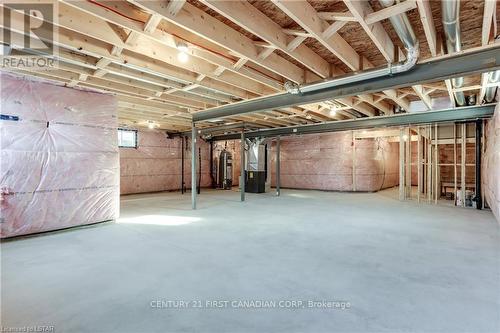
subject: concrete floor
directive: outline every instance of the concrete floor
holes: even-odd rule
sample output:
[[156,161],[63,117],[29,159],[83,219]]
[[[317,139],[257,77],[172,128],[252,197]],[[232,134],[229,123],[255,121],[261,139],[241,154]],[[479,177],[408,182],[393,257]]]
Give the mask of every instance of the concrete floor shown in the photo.
[[[490,212],[396,201],[390,192],[362,194],[285,190],[280,198],[270,195],[248,195],[245,203],[239,203],[239,193],[232,191],[206,191],[200,196],[199,211],[190,211],[190,194],[169,193],[127,196],[122,199],[122,221],[2,243],[2,326],[7,327],[54,325],[56,332],[382,332],[498,332],[500,328],[500,246],[499,227]],[[230,302],[226,308],[151,308],[151,300],[201,300],[226,300]],[[279,300],[341,300],[351,303],[348,309],[280,308]],[[238,308],[238,300],[273,300],[278,302],[277,308]]]

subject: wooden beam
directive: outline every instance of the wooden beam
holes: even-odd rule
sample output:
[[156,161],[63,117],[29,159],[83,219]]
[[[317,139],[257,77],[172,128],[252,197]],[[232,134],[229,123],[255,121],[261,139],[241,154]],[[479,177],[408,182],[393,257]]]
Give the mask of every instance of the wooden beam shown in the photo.
[[323,31],[322,36],[324,39],[328,39],[338,32],[347,22],[345,21],[337,21],[333,23],[327,28]]
[[156,14],[151,14],[147,22],[145,24],[143,30],[147,33],[153,33],[156,29],[161,20],[161,16],[160,16]]
[[453,87],[450,79],[446,79],[448,80],[445,80],[445,84],[447,89],[449,100],[450,98],[451,105],[453,109],[455,106],[455,100],[453,92]]
[[[326,48],[336,56],[352,70],[355,71],[365,68],[372,68],[373,66],[367,59],[360,56],[338,33],[334,34],[329,38],[324,38],[323,33],[327,30],[330,25],[323,19],[318,14],[314,8],[305,0],[288,1],[284,0],[272,0],[274,4],[284,12]],[[383,91],[389,98],[406,110],[409,108],[409,101],[404,98],[398,98],[396,90]]]
[[373,95],[365,94],[357,96],[365,102],[377,108],[381,111],[386,115],[393,114],[392,106],[387,103],[388,102],[380,101],[375,101]]
[[[201,2],[237,24],[253,34],[260,37],[274,47],[284,52],[302,64],[322,78],[330,77],[330,64],[306,46],[300,44],[292,50],[288,46],[294,38],[287,35],[283,30],[281,26],[261,12],[256,8],[246,1],[235,0],[231,1],[207,0],[201,0]],[[303,35],[296,35],[300,37],[308,37]]]
[[168,4],[168,5],[167,9],[170,14],[170,15],[175,16],[177,15],[185,4],[186,2],[186,0],[170,0]]
[[[180,15],[175,19],[169,18],[174,23],[179,24],[183,27],[213,41],[213,42],[220,43],[221,35],[213,35],[213,29],[200,29],[197,24],[192,22],[198,20],[198,15],[201,15],[196,8],[191,8],[188,3],[185,8],[191,13],[192,20],[188,20]],[[225,4],[229,7],[225,8],[224,2],[210,2],[210,4],[221,11],[221,13],[228,15],[237,22],[245,21],[246,22],[245,26],[250,29],[250,25],[256,32],[260,27],[254,27],[254,23],[250,21],[246,17],[241,14],[241,11],[234,10],[232,6],[234,6],[238,9],[245,8],[246,11],[253,11],[247,7],[241,7],[242,4],[246,6],[245,3],[237,2],[230,2]],[[220,26],[219,21],[215,22],[212,21],[211,17],[207,17],[205,13],[204,21],[209,21],[212,26],[224,36],[229,36],[229,35],[237,37],[227,26],[225,27]],[[355,55],[354,59],[359,59],[359,55],[338,35],[334,35],[328,40],[336,41],[341,44],[347,45],[348,51]],[[143,2],[139,2],[140,6],[145,6],[151,10],[155,10],[156,12],[161,11],[161,6],[155,5],[155,3]],[[260,14],[263,14],[259,12],[254,14],[262,20],[258,22],[267,22],[268,26],[272,26],[266,17],[265,20]],[[228,48],[233,52],[238,53],[242,53],[241,46],[238,46]],[[265,40],[272,45],[277,42],[274,36],[266,35],[269,40]],[[361,111],[369,114],[374,113],[374,110],[366,106]],[[287,76],[286,68],[281,68],[277,73],[283,76]],[[324,29],[321,29],[321,35],[329,26],[326,22],[322,21],[326,24],[323,25]],[[285,48],[283,49],[286,53],[286,45],[275,45]],[[264,60],[261,55],[260,53],[257,58]],[[253,60],[247,56],[251,61],[255,61],[255,55]],[[262,34],[268,34],[267,32],[263,32],[260,30]],[[229,15],[225,10],[233,14]],[[210,0],[205,0],[208,4]],[[273,30],[274,32],[278,32],[278,30]],[[265,64],[259,63],[261,65],[265,66]],[[224,12],[220,9],[224,8]],[[206,30],[210,30],[209,34]],[[322,40],[326,40],[323,36]],[[266,55],[270,54],[270,50]],[[276,29],[278,28],[274,25]]]
[[304,73],[302,69],[285,59],[275,54],[273,54],[263,60],[258,57],[259,53],[251,39],[204,12],[204,11],[188,3],[185,4],[182,11],[175,16],[171,15],[164,3],[155,1],[133,0],[129,0],[134,4],[148,11],[160,14],[162,18],[207,39],[214,43],[230,50],[241,57],[247,58],[251,61],[277,74],[284,75],[287,79],[297,83],[304,83]]
[[[396,48],[387,32],[385,30],[383,26],[380,22],[376,22],[369,24],[365,21],[364,17],[373,14],[373,10],[368,2],[353,0],[344,0],[344,2],[355,17],[357,17],[360,23],[366,32],[389,63],[394,62],[394,52]],[[432,103],[430,97],[425,94],[422,85],[417,85],[412,87],[412,88],[430,111],[432,108]],[[412,1],[414,0],[404,1],[406,2],[413,3],[412,6],[416,4]]]
[[370,38],[375,44],[384,57],[389,62],[394,62],[395,51],[395,47],[392,41],[380,22],[370,24],[365,21],[365,17],[374,13],[369,3],[365,1],[349,0],[344,0],[344,2],[355,18],[357,18],[363,28]]
[[436,32],[429,0],[416,0],[420,17],[423,27],[426,38],[431,54],[433,57],[437,56],[437,51]]
[[477,97],[476,105],[480,105],[482,102],[485,96],[486,90],[486,86],[489,80],[489,73],[482,73],[481,76],[481,82],[480,89],[479,93]]
[[366,15],[365,18],[365,22],[369,25],[380,21],[385,20],[393,16],[405,13],[413,9],[417,8],[417,4],[416,4],[415,0],[407,0],[397,4]]
[[292,52],[304,42],[307,38],[307,37],[302,36],[298,36],[293,39],[287,44],[286,49],[288,52]]
[[318,12],[318,17],[319,17],[324,20],[329,21],[337,21],[354,22],[358,20],[349,12]]
[[358,104],[354,103],[354,101],[352,97],[344,97],[346,98],[342,98],[338,99],[338,101],[365,115],[369,117],[371,116],[375,116],[376,115],[376,111],[370,106],[364,103],[360,103]]
[[482,28],[481,43],[483,46],[488,44],[492,35],[491,32],[491,28],[493,24],[493,18],[495,13],[496,5],[496,0],[487,0],[484,2],[484,6],[483,19]]
[[337,34],[333,35],[330,39],[326,40],[323,36],[323,32],[330,26],[326,21],[319,17],[315,9],[305,0],[294,1],[276,0],[272,0],[274,4],[296,22],[313,37],[343,62],[350,67],[351,70],[359,70],[361,66],[360,58],[356,51],[341,37]]
[[[121,64],[135,68],[144,68],[150,70],[154,70],[156,75],[164,73],[170,77],[181,78],[179,79],[191,82],[198,75],[190,74],[177,70],[173,71],[171,66],[164,63],[158,64],[150,59],[136,53],[123,53],[118,57],[114,56],[109,53],[111,46],[107,43],[102,42],[63,28],[59,28],[58,42],[63,46],[69,49],[95,57],[102,58]],[[240,94],[240,97],[248,98],[248,93],[240,89],[234,89],[224,83],[220,84],[212,80],[206,80],[203,82],[206,88],[227,92],[231,90],[235,93]],[[16,20],[23,22],[23,15],[17,12],[11,14],[11,20]],[[168,58],[168,54],[160,54],[164,58],[167,63],[172,62]],[[154,58],[157,51],[151,50],[150,56]],[[78,24],[71,23],[73,27],[76,31]],[[239,88],[240,82],[238,85],[234,80],[235,88]],[[171,53],[171,57],[176,58],[175,53]],[[65,21],[72,21],[69,17]],[[141,62],[139,58],[145,59]],[[0,12],[4,9],[0,7]],[[103,34],[102,38],[106,38]],[[205,62],[202,66],[206,66]],[[100,32],[93,32],[97,34]],[[44,28],[38,28],[43,30]]]
[[402,127],[400,128],[399,145],[399,200],[402,201],[406,199],[405,192],[405,187],[406,189],[405,182],[406,178],[405,173],[405,151],[404,138],[403,140],[404,134],[404,128]]
[[416,85],[412,87],[415,92],[417,95],[427,108],[428,110],[432,110],[433,106],[432,107],[432,102],[430,97],[426,92],[423,86],[421,85]]
[[[274,90],[266,93],[276,92],[282,89],[281,83],[262,74],[253,70],[243,67],[237,71],[232,68],[233,63],[232,60],[213,53],[183,40],[189,48],[189,53],[191,57],[189,63],[179,63],[176,58],[178,38],[169,33],[164,30],[157,30],[149,32],[143,31],[143,26],[134,21],[122,17],[90,2],[84,1],[64,0],[68,2],[60,4],[60,12],[64,11],[68,13],[67,17],[78,16],[82,16],[80,12],[70,12],[67,5],[90,14],[104,21],[118,25],[123,28],[131,30],[129,37],[125,43],[133,51],[142,53],[140,47],[146,47],[155,51],[157,55],[164,54],[170,54],[172,58],[172,64],[176,65],[180,65],[189,70],[193,70],[185,67],[191,64],[195,66],[200,65],[204,67],[208,66],[198,61],[208,62],[216,66],[221,66],[232,72],[242,75],[249,79],[273,89]],[[144,19],[145,14],[141,16],[134,14],[133,18],[140,21]],[[252,86],[256,84],[251,82],[244,83],[245,79],[240,84]],[[219,77],[221,79],[231,74],[225,74]],[[96,34],[92,34],[93,37],[99,39]],[[102,32],[100,28],[96,32],[100,32],[102,37]],[[128,40],[133,35],[133,41]],[[62,16],[59,21],[63,20],[65,16]],[[193,39],[197,38],[193,33]],[[162,18],[159,14],[155,16]],[[69,25],[68,29],[72,29]]]
[[288,34],[286,35],[297,36],[307,37],[311,37],[313,36],[309,33],[303,30],[293,29],[282,29],[283,33]]

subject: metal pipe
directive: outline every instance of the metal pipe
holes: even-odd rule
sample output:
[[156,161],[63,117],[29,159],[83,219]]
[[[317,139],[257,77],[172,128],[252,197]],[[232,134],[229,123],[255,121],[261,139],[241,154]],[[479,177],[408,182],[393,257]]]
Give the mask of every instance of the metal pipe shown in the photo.
[[481,153],[482,153],[481,149],[482,143],[481,144],[482,136],[482,126],[483,122],[481,119],[477,119],[475,125],[475,171],[476,175],[475,176],[475,195],[476,209],[481,210],[482,206],[481,179]]
[[241,163],[240,170],[240,175],[241,173],[240,182],[241,196],[240,200],[245,202],[245,135],[244,130],[242,130],[240,140],[241,138],[241,142],[240,163]]
[[444,80],[452,76],[463,76],[492,71],[500,68],[500,45],[495,44],[482,49],[467,50],[458,54],[442,57],[417,64],[412,70],[401,73],[397,75],[380,77],[364,82],[352,83],[312,92],[294,95],[285,92],[215,107],[191,114],[195,122],[253,112],[259,112],[296,105],[300,105],[362,94],[379,92],[384,90],[405,87],[426,82]]
[[[490,103],[494,102],[497,90],[497,86],[490,86],[492,87],[487,87],[485,93],[485,102]],[[500,79],[500,70],[499,70],[492,72],[488,73],[489,77],[488,80],[488,84],[493,84],[497,83]]]
[[462,207],[466,207],[466,144],[467,128],[467,124],[462,122],[461,127],[461,168],[460,166],[461,174],[461,189],[462,203]]
[[185,185],[184,178],[184,143],[185,137],[183,136],[181,136],[181,194],[184,194],[184,183]]
[[[442,16],[442,22],[444,33],[446,38],[447,52],[449,53],[456,53],[461,51],[461,46],[460,25],[459,21],[460,9],[460,0],[444,0],[441,2]],[[465,105],[465,98],[463,92],[454,92],[455,100],[457,105],[461,106]],[[453,88],[457,89],[463,86],[463,77],[456,77],[451,80]]]
[[215,178],[213,172],[213,141],[210,141],[210,146],[209,163],[210,172],[211,186],[212,188],[216,188],[215,182]]
[[200,194],[201,192],[201,185],[202,171],[201,154],[201,147],[199,147],[198,150],[198,171],[199,173],[197,187],[197,194]]
[[191,148],[191,183],[192,205],[192,209],[195,210],[196,208],[197,191],[196,188],[197,181],[196,158],[197,152],[196,148],[197,134],[197,130],[194,123],[193,122],[191,136],[192,141]]
[[276,195],[279,196],[280,196],[280,136],[278,136],[276,142]]
[[[418,41],[416,37],[410,22],[406,14],[400,14],[398,15],[394,15],[389,18],[390,21],[398,36],[404,45],[407,50],[413,48],[417,47]],[[389,7],[395,4],[395,0],[379,0],[383,7]]]
[[415,45],[407,49],[407,57],[405,61],[393,64],[389,63],[389,65],[363,71],[357,71],[331,79],[321,81],[303,86],[297,87],[298,90],[289,90],[290,93],[295,94],[304,94],[310,92],[333,88],[338,86],[360,82],[401,73],[408,71],[416,65],[419,55],[418,41]]

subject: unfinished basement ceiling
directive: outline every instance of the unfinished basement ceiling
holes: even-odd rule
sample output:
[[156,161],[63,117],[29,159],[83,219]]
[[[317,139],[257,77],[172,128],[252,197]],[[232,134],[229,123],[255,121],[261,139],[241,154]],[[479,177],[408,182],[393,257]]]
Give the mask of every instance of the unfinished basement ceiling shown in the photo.
[[[191,127],[191,114],[208,108],[284,91],[283,84],[288,81],[304,84],[372,66],[380,66],[398,60],[398,50],[407,53],[388,18],[397,13],[407,15],[419,43],[420,62],[446,53],[442,46],[445,38],[441,22],[441,1],[399,1],[387,10],[377,1],[253,1],[172,0],[168,1],[81,1],[59,0],[59,68],[45,71],[15,70],[18,74],[52,80],[70,87],[98,90],[118,95],[120,126],[141,127],[149,126],[172,131],[184,131]],[[317,103],[229,117],[224,121],[249,123],[256,128],[269,128],[391,114],[397,108],[410,109],[410,102],[422,102],[424,109],[433,110],[433,99],[440,98],[452,103],[454,88],[445,82],[433,82],[416,86]],[[468,50],[494,43],[495,30],[500,22],[500,10],[495,1],[460,1],[460,21],[462,50]],[[467,95],[475,95],[477,105],[483,102],[487,74],[466,76],[461,90]],[[320,26],[333,28],[334,34],[327,35],[323,28],[320,35],[310,34],[316,28],[307,18],[315,16]],[[213,126],[215,122],[202,122],[199,127]],[[20,52],[14,43],[13,55]],[[22,13],[16,19],[22,22]],[[179,58],[180,51],[187,54]],[[339,54],[346,55],[342,60]]]

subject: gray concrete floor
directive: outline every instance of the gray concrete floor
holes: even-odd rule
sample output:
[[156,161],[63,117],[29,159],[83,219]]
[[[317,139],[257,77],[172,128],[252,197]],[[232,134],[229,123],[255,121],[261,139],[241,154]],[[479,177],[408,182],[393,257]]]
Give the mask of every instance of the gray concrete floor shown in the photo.
[[[245,203],[239,203],[239,193],[232,191],[206,191],[200,196],[199,211],[190,211],[190,194],[168,193],[126,196],[122,198],[122,215],[120,223],[110,223],[7,242],[1,244],[2,326],[7,327],[54,325],[56,332],[363,332],[498,332],[500,328],[500,256],[499,227],[490,212],[397,201],[391,191],[369,194],[333,193],[310,191],[284,190],[280,198],[270,195],[248,195]],[[226,300],[230,302],[226,308],[151,308],[151,300],[201,300]],[[279,300],[342,300],[350,303],[349,309],[279,308]],[[278,302],[276,308],[238,308],[235,300],[273,300]]]

